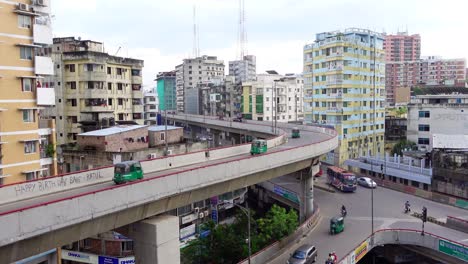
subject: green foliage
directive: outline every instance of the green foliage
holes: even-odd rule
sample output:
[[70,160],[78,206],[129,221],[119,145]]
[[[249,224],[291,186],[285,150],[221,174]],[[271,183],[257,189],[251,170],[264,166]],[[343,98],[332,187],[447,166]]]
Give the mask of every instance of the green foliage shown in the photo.
[[[214,263],[218,264],[237,263],[248,256],[248,219],[246,215],[239,210],[235,217],[234,223],[230,225],[224,224],[216,225],[211,221],[205,224],[205,230],[210,230],[210,234],[206,237],[197,239],[190,242],[189,245],[181,250],[182,259],[182,263]],[[252,254],[273,242],[282,238],[294,232],[298,225],[298,218],[297,213],[293,210],[287,211],[283,208],[274,204],[265,217],[257,220],[253,219],[253,213],[251,210],[251,246]]]
[[54,145],[52,144],[48,144],[47,146],[46,144],[45,152],[47,157],[53,157],[53,156],[55,153]]
[[399,142],[395,144],[391,152],[392,155],[396,154],[400,156],[404,155],[402,153],[402,151],[405,149],[414,149],[414,148],[416,145],[416,143],[408,140],[400,140]]
[[407,113],[408,111],[407,107],[403,106],[401,107],[399,107],[396,111],[397,118],[398,117],[400,117]]
[[267,213],[266,217],[258,220],[258,225],[260,232],[260,240],[266,244],[280,239],[292,233],[297,228],[298,224],[298,218],[297,214],[293,209],[288,212],[283,208],[276,205],[273,205],[269,212]]

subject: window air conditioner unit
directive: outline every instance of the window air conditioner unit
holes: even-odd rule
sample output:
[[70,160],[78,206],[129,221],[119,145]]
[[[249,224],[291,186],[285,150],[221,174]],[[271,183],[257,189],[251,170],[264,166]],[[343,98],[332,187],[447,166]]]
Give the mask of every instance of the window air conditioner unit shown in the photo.
[[203,212],[201,212],[200,214],[199,212],[198,218],[204,218],[204,216],[205,216]]
[[209,214],[209,211],[207,210],[206,211],[205,209],[204,214],[206,218]]
[[17,7],[18,10],[28,11],[28,6],[27,4],[19,3]]
[[148,156],[149,159],[153,159],[157,158],[157,154],[155,153],[150,153]]
[[35,1],[37,6],[38,5],[44,6],[45,5],[44,1],[45,3],[45,0],[37,0]]
[[197,214],[198,214],[200,209],[198,208],[200,207],[195,207],[194,209],[194,213]]

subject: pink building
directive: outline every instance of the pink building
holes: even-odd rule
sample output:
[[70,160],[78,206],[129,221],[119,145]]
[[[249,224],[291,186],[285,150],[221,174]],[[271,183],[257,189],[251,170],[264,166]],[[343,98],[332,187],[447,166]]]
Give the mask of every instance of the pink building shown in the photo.
[[440,85],[449,86],[465,86],[464,81],[466,77],[466,59],[443,59],[439,57],[431,56],[422,59],[413,61],[391,62],[387,62],[386,67],[386,82],[387,104],[392,106],[396,103],[407,103],[409,99],[409,89],[413,86],[419,85],[424,86],[436,86]]
[[392,62],[413,61],[420,59],[421,49],[421,39],[418,34],[410,35],[406,33],[399,33],[396,35],[386,35],[384,42],[384,48],[386,55],[386,62],[388,63]]

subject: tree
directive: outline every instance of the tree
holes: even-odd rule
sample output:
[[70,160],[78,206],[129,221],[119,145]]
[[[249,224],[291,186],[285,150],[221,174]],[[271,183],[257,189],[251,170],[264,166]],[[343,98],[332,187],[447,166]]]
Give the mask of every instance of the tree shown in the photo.
[[400,117],[407,113],[408,111],[407,107],[403,106],[401,107],[400,107],[396,110],[395,114],[396,112],[397,117]]
[[297,228],[298,224],[298,216],[296,212],[291,208],[288,213],[285,208],[280,207],[274,204],[266,215],[266,217],[258,220],[258,224],[259,232],[260,239],[265,245],[271,242],[282,239],[283,237],[287,236],[293,232]]
[[52,144],[48,144],[47,146],[46,144],[45,152],[47,157],[53,157],[53,156],[55,152],[54,145]]
[[416,143],[408,140],[400,140],[399,142],[395,144],[392,150],[392,155],[396,154],[400,156],[404,155],[403,154],[402,152],[404,149],[408,149],[412,150],[416,145]]

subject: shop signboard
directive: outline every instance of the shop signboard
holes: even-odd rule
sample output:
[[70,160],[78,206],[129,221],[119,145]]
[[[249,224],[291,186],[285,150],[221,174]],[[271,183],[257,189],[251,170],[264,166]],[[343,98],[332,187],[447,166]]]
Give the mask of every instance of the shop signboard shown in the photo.
[[63,260],[68,260],[82,263],[97,264],[98,264],[98,257],[97,255],[81,252],[73,251],[62,249],[61,254]]
[[190,225],[181,229],[180,230],[180,238],[181,240],[189,237],[195,234],[196,232],[196,226],[197,225],[193,224],[191,225]]

